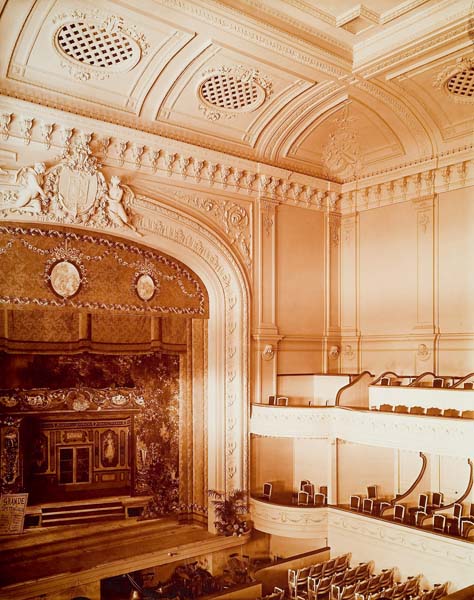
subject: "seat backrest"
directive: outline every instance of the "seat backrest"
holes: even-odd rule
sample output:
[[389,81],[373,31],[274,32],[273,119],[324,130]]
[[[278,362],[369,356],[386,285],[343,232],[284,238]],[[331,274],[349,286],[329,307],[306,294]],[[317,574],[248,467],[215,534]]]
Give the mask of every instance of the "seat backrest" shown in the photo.
[[474,419],[474,410],[463,410],[461,414],[462,418]]
[[264,498],[269,499],[271,498],[272,490],[272,484],[268,482],[267,482],[263,484],[263,496]]
[[362,504],[362,512],[369,514],[371,514],[373,510],[373,500],[369,498],[364,498]]
[[435,514],[433,518],[433,530],[443,532],[445,531],[446,521],[446,516],[441,514]]
[[379,406],[379,410],[382,411],[389,412],[393,412],[394,406],[390,404],[384,403]]
[[462,515],[463,509],[463,505],[460,503],[455,503],[453,509],[453,515],[455,519],[459,519]]
[[310,484],[311,483],[310,480],[308,480],[304,479],[306,480],[301,480],[300,483],[300,491],[302,491],[304,487],[304,485]]
[[382,377],[380,381],[380,385],[383,386],[390,386],[391,382],[391,378],[389,377]]
[[269,395],[268,398],[268,404],[271,405],[275,405],[276,403],[276,396],[274,395]]
[[311,498],[314,496],[314,485],[310,483],[306,483],[308,484],[303,485],[302,491],[304,491],[308,493]]
[[317,493],[314,494],[313,501],[315,506],[324,506],[325,504],[326,499],[325,495],[317,492]]
[[410,407],[410,414],[418,414],[420,415],[425,414],[425,408],[420,406],[414,406]]
[[355,581],[357,577],[357,567],[353,567],[346,570],[345,573],[344,581],[345,585],[349,585],[355,582]]
[[427,506],[428,502],[428,495],[424,493],[423,493],[419,495],[418,504],[418,508],[423,511],[426,511]]
[[335,572],[336,566],[336,558],[333,558],[326,561],[325,562],[324,573],[324,577],[328,577],[332,576]]
[[444,409],[443,412],[443,416],[446,417],[452,418],[459,417],[460,415],[460,411],[456,409]]
[[408,413],[408,407],[404,405],[396,405],[394,411],[394,412],[399,413]]
[[308,492],[304,491],[299,491],[298,493],[297,504],[300,505],[308,505],[309,503],[309,496]]
[[342,571],[348,568],[352,554],[350,553],[346,553],[335,558],[335,570],[338,571]]
[[474,383],[472,382],[465,382],[463,385],[464,389],[473,389],[474,387]]
[[351,495],[350,498],[350,508],[354,510],[358,510],[360,509],[361,497],[357,495]]
[[282,396],[278,396],[276,400],[277,405],[280,406],[288,406],[288,397]]
[[433,381],[432,386],[433,384],[433,388],[440,388],[444,387],[444,379],[442,378],[434,378]]
[[381,502],[379,506],[379,515],[382,516],[383,516],[384,511],[390,508],[392,508],[392,504],[389,502]]
[[397,521],[403,521],[405,516],[405,506],[400,504],[395,504],[394,507],[394,514],[393,519]]
[[441,416],[442,414],[442,409],[437,407],[430,407],[426,409],[426,414],[432,416]]
[[377,497],[377,485],[370,485],[368,486],[367,487],[367,497],[370,499],[376,499]]
[[324,562],[320,562],[322,563],[317,563],[311,566],[310,574],[310,578],[318,579],[322,576],[324,572],[325,564]]
[[329,575],[331,576],[325,576],[319,579],[317,586],[317,591],[316,589],[317,596],[321,596],[327,594],[329,591],[332,583],[333,575]]
[[321,493],[325,495],[327,498],[328,492],[328,486],[322,485],[324,486],[319,486],[319,493]]
[[432,497],[432,506],[437,508],[441,507],[443,500],[443,493],[441,492],[433,492]]
[[356,576],[357,580],[365,579],[366,578],[370,577],[370,575],[373,569],[373,563],[371,562],[367,562],[363,563],[360,563],[356,568]]

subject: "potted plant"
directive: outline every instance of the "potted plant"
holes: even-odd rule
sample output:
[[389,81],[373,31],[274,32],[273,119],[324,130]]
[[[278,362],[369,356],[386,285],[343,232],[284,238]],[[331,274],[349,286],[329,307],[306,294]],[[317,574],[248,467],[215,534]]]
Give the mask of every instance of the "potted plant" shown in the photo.
[[227,536],[233,535],[238,536],[248,532],[250,530],[248,522],[242,518],[247,512],[246,498],[248,494],[244,491],[238,489],[233,491],[226,497],[225,493],[222,493],[215,490],[209,490],[208,494],[213,503],[216,520],[214,524],[219,534]]

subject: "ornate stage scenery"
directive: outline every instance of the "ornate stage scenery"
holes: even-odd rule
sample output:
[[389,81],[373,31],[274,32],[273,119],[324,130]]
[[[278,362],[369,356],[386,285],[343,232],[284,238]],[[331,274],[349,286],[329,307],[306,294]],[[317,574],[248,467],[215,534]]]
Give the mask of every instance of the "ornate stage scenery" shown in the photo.
[[474,600],[474,287],[470,264],[474,251],[474,5],[467,0],[0,0],[0,600]]

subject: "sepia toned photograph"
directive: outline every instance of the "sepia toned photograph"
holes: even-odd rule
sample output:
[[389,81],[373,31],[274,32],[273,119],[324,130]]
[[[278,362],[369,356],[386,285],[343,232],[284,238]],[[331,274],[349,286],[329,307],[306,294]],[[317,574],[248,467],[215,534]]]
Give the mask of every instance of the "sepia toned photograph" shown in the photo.
[[474,0],[0,0],[0,600],[474,600],[474,281],[470,271],[474,255]]

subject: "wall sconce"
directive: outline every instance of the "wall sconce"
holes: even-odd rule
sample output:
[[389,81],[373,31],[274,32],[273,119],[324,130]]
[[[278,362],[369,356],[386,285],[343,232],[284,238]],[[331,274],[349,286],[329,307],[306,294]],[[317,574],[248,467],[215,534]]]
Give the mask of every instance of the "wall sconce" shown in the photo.
[[269,361],[273,359],[275,354],[274,349],[272,345],[268,344],[269,345],[266,345],[262,353],[262,358],[267,361]]
[[340,350],[339,346],[335,345],[333,346],[331,346],[329,353],[329,357],[334,360],[338,358],[339,356]]

